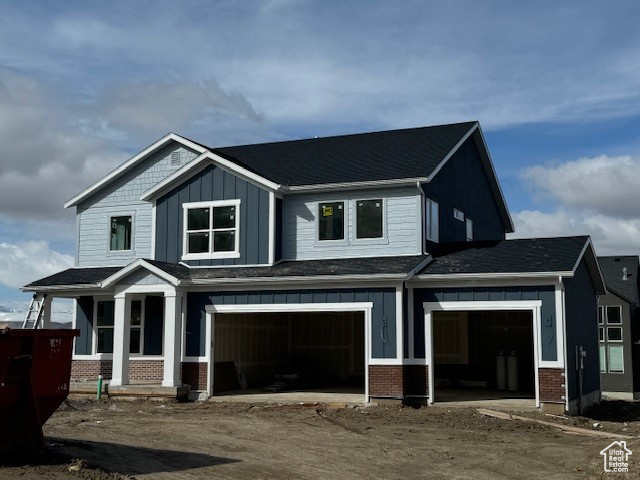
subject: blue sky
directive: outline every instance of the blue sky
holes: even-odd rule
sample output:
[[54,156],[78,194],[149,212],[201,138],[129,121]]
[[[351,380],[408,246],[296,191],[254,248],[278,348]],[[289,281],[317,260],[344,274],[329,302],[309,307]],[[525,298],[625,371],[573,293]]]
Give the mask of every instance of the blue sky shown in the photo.
[[479,119],[516,224],[516,236],[591,234],[599,254],[640,254],[640,37],[637,26],[640,10],[637,2],[561,2],[460,1],[450,2],[406,1],[401,2],[272,0],[268,1],[4,2],[0,3],[0,306],[24,301],[16,286],[66,267],[74,260],[74,213],[62,209],[62,202],[171,130],[214,146],[409,127]]

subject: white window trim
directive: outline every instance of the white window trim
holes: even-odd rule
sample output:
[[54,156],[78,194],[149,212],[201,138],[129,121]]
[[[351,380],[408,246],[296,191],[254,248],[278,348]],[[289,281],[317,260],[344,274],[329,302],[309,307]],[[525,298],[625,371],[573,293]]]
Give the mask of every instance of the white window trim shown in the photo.
[[458,209],[459,208],[453,208],[453,218],[457,220],[463,222],[465,221],[465,215],[463,211]]
[[457,311],[508,310],[531,311],[532,315],[532,326],[534,361],[534,382],[536,406],[540,408],[539,377],[539,368],[547,368],[550,364],[554,364],[554,369],[556,362],[542,361],[542,350],[540,346],[540,324],[542,300],[516,300],[512,301],[461,301],[439,302],[423,302],[425,327],[425,358],[423,363],[427,365],[429,386],[428,403],[433,405],[435,396],[434,361],[433,336],[433,313],[439,311]]
[[[612,374],[623,374],[625,373],[624,364],[624,355],[625,357],[623,345],[619,342],[618,342],[611,345],[607,344],[606,347],[607,370],[607,373]],[[620,371],[612,371],[610,368],[611,364],[610,357],[610,347],[614,346],[612,347],[618,347],[622,348],[622,370]]]
[[[240,209],[241,199],[234,199],[232,200],[224,200],[184,203],[183,206],[183,233],[182,237],[183,245],[182,260],[226,259],[231,258],[240,258]],[[210,224],[209,228],[210,236],[210,248],[212,248],[213,236],[213,208],[218,207],[223,207],[225,206],[235,206],[235,246],[234,251],[228,252],[215,252],[193,253],[188,253],[188,237],[187,232],[188,216],[187,214],[189,209],[206,208],[210,208]]]
[[[429,198],[425,198],[425,237],[427,241],[430,241],[435,243],[439,243],[439,218],[440,214],[439,203]],[[434,225],[436,227],[429,229],[430,223],[433,225],[433,219],[431,213],[432,211],[431,206],[432,204],[436,206],[437,218]],[[431,235],[429,234],[431,229]]]
[[[131,211],[132,212],[111,213],[108,215],[107,230],[107,246],[106,250],[108,255],[112,256],[116,255],[129,254],[133,253],[135,250],[134,246],[135,242],[135,212]],[[131,217],[131,230],[130,249],[124,250],[111,250],[111,223],[113,218],[120,217],[127,217]]]
[[[330,199],[314,202],[315,207],[314,217],[315,215],[315,244],[320,246],[335,245],[349,245],[349,203],[350,205],[349,199],[343,198],[341,199]],[[344,226],[343,224],[344,239],[328,240],[320,240],[319,235],[319,226],[320,218],[319,205],[328,203],[343,203],[344,216],[343,220]]]
[[[623,329],[621,325],[622,324],[613,324],[611,325],[607,325],[606,330],[606,341],[612,343],[616,344],[620,344],[623,343]],[[621,339],[619,340],[613,340],[609,338],[609,329],[612,328],[616,328],[620,329],[620,333]]]
[[[369,403],[369,366],[377,364],[371,356],[371,327],[373,302],[346,302],[344,303],[318,303],[264,304],[247,304],[209,305],[205,306],[206,318],[205,346],[207,344],[205,355],[207,366],[207,395],[211,397],[214,380],[214,371],[212,363],[213,355],[215,323],[215,315],[225,313],[237,313],[300,312],[360,312],[364,313],[365,385],[365,402]],[[398,345],[402,343],[402,332],[399,333]],[[402,354],[397,351],[400,364],[402,364]],[[401,326],[402,319],[396,323]]]
[[[139,326],[132,326],[129,320],[129,324],[130,332],[132,328],[140,328],[140,353],[129,353],[130,358],[144,357],[144,341],[145,313],[146,296],[142,295],[136,295],[127,300],[131,302],[136,301],[141,301],[141,318]],[[128,310],[131,311],[131,309]]]
[[[97,356],[102,359],[111,359],[113,354],[112,352],[97,352],[98,332],[98,328],[110,328],[115,331],[115,301],[113,297],[109,297],[103,296],[98,297],[94,296],[93,299],[93,329],[92,336],[93,334],[92,349],[92,356]],[[114,302],[114,325],[110,327],[98,327],[97,322],[97,310],[98,302],[106,302],[110,301]]]
[[[383,244],[388,244],[387,210],[387,198],[379,196],[373,196],[371,197],[364,197],[351,200],[350,204],[350,208],[353,212],[353,230],[350,235],[352,244],[364,245]],[[380,200],[382,204],[382,237],[364,238],[358,238],[357,235],[358,222],[357,205],[358,201],[369,201],[372,200]]]

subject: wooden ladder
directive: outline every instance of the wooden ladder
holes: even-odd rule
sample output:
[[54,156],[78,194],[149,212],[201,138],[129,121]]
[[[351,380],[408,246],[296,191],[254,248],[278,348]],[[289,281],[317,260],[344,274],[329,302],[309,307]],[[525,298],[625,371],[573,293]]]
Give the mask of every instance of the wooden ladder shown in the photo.
[[37,294],[36,292],[33,296],[25,319],[22,328],[25,329],[37,329],[43,316],[46,294]]

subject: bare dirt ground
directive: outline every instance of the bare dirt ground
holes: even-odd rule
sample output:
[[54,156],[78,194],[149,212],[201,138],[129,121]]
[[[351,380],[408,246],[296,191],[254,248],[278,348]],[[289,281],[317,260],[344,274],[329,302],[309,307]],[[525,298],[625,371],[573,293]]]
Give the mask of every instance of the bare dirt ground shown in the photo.
[[599,422],[601,431],[617,432],[637,437],[626,443],[634,452],[629,474],[603,474],[603,462],[599,452],[612,440],[567,434],[543,425],[484,416],[471,409],[429,407],[417,409],[395,406],[339,409],[321,405],[284,406],[263,404],[218,403],[88,402],[68,401],[47,423],[44,430],[48,446],[47,454],[28,460],[13,458],[0,460],[0,478],[5,480],[38,478],[59,480],[136,478],[141,479],[205,479],[314,478],[383,479],[410,478],[493,479],[640,478],[640,446],[640,408],[637,404],[609,403],[585,418],[560,419],[539,413],[526,414],[537,418],[593,428],[593,422]]

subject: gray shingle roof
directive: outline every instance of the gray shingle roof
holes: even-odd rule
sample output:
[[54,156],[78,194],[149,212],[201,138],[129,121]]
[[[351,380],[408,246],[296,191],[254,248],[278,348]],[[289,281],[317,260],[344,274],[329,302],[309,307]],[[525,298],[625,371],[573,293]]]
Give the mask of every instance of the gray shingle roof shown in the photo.
[[477,122],[466,122],[454,124],[346,135],[300,140],[218,148],[210,150],[276,183],[291,186],[427,177]]
[[[291,261],[279,263],[273,266],[257,267],[227,267],[205,268],[189,268],[183,265],[151,260],[145,260],[180,280],[195,281],[222,279],[265,278],[307,276],[401,274],[408,274],[429,257],[425,255],[391,257],[335,259],[325,260]],[[79,286],[99,283],[124,267],[105,267],[103,268],[73,268],[31,283],[25,287],[31,289],[35,288],[67,285],[72,286]]]
[[[639,290],[639,256],[607,256],[605,257],[598,257],[598,262],[604,278],[607,289],[630,303],[634,304],[640,301]],[[627,267],[627,280],[623,280],[623,268]]]
[[526,239],[518,239],[487,242],[474,242],[443,246],[432,262],[423,269],[419,274],[424,275],[445,274],[500,273],[534,273],[571,271],[579,257],[589,237],[585,236],[569,237]]

